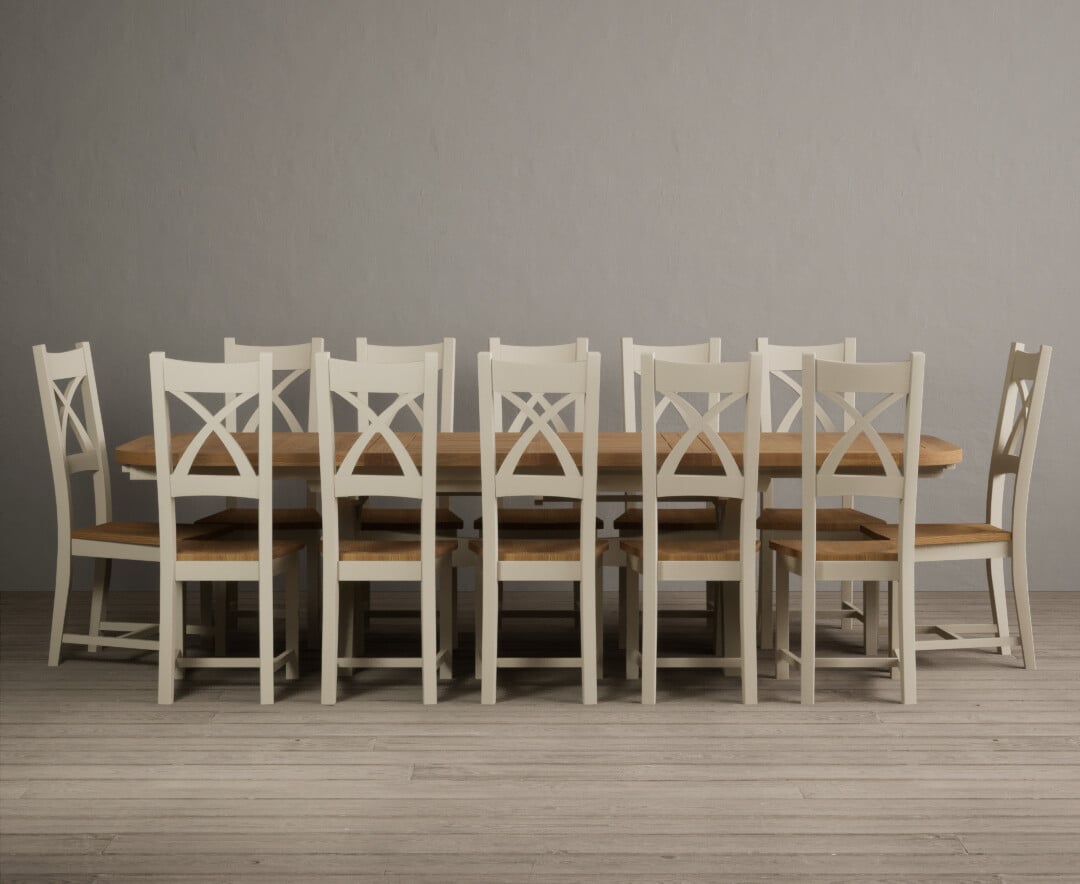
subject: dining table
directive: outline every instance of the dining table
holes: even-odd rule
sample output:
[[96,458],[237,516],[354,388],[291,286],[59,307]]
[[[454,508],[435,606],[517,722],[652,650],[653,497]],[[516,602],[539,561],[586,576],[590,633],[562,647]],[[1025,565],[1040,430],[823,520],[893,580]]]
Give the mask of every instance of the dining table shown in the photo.
[[[642,449],[640,432],[600,432],[598,439],[598,498],[623,501],[641,493]],[[477,495],[481,493],[480,432],[439,432],[436,449],[436,488],[439,495]],[[314,481],[319,479],[318,434],[306,432],[274,432],[273,437],[273,478]],[[760,441],[759,476],[762,480],[801,475],[802,438],[799,432],[762,432]],[[115,447],[115,460],[132,479],[150,480],[156,477],[156,461],[153,435],[145,435]],[[919,450],[919,474],[926,477],[939,475],[962,462],[962,447],[932,435],[921,435]],[[840,473],[883,473],[880,455],[873,444],[865,435],[854,438],[839,464]],[[192,471],[218,472],[235,470],[233,456],[215,433],[203,438],[192,465]],[[517,472],[560,472],[558,456],[542,434],[536,434],[518,463]],[[385,438],[374,436],[357,462],[357,471],[394,472],[400,470],[398,456]],[[724,653],[738,653],[737,584],[725,584],[721,593]],[[701,435],[692,441],[678,468],[696,473],[723,469],[710,441]],[[717,534],[730,538],[739,536],[739,507],[724,507]],[[244,455],[256,466],[258,457],[258,433],[231,433]],[[845,433],[821,432],[817,433],[816,462],[820,465]],[[677,432],[658,432],[657,437],[657,461],[664,460],[684,434]],[[421,433],[402,432],[396,436],[415,463],[420,465]],[[339,465],[360,435],[358,431],[335,433],[336,460]],[[193,442],[194,433],[174,433],[171,439],[171,457],[175,464]],[[742,465],[743,433],[719,433],[738,466]],[[898,463],[902,460],[903,436],[899,433],[880,433],[880,439]],[[581,462],[582,433],[559,433],[559,437],[579,466]],[[496,463],[506,456],[519,437],[519,433],[497,433],[496,438]],[[615,543],[604,564],[619,566],[622,557]],[[459,563],[464,564],[471,558],[463,541]]]

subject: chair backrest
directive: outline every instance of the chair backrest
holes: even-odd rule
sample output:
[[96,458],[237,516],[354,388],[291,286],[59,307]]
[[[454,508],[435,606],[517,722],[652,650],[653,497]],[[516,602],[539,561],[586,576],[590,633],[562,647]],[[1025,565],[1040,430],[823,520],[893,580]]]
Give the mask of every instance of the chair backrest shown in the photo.
[[1011,475],[1015,476],[1010,527],[1014,534],[1025,531],[1030,484],[1052,350],[1050,346],[1041,346],[1037,352],[1027,352],[1022,343],[1012,343],[1010,351],[991,457],[987,494],[987,522],[1004,528],[1006,478]]
[[[176,529],[176,498],[218,496],[257,501],[260,562],[271,560],[273,492],[272,477],[272,421],[265,419],[274,407],[272,356],[261,352],[256,361],[232,363],[193,362],[169,359],[160,351],[149,356],[162,563],[175,557]],[[248,403],[254,403],[254,419],[257,436],[257,458],[252,462],[229,430],[229,417]],[[173,441],[172,409],[186,406],[186,417],[196,416],[199,429],[190,437],[181,434]],[[216,458],[212,469],[195,469],[194,460],[208,445]],[[198,397],[226,397],[224,406],[207,406]]]
[[[434,553],[438,379],[438,354],[427,351],[419,361],[379,363],[334,359],[325,353],[315,356],[316,402],[324,539],[331,562],[339,541],[338,498],[386,496],[421,500],[421,540]],[[349,408],[363,415],[360,430],[344,452],[337,453],[334,420],[334,399],[343,400]],[[411,414],[421,434],[421,460],[419,468],[395,424],[396,419],[404,420]],[[395,398],[379,412],[369,403],[372,396]]]
[[[581,534],[583,544],[595,540],[600,353],[589,353],[584,360],[558,363],[528,363],[493,359],[491,353],[478,353],[482,504],[485,547],[497,538],[497,507],[499,498],[523,496],[567,498],[581,500]],[[518,435],[503,459],[497,459],[495,409],[503,402],[517,412],[511,424]],[[582,415],[580,465],[560,433],[567,433],[559,414],[574,406]],[[537,472],[526,453],[530,445],[543,439],[558,462],[558,472]]]
[[[490,337],[489,342],[489,352],[493,360],[534,364],[565,363],[587,360],[589,342],[587,337],[579,337],[573,342],[556,345],[504,345],[498,337]],[[583,431],[584,416],[581,410],[579,402],[574,402],[572,423],[568,425],[562,415],[558,416],[556,422],[557,431],[567,431],[572,428],[575,433]],[[501,399],[495,403],[494,422],[497,431],[516,431],[521,429],[521,414],[516,419],[517,425],[513,422],[508,426],[503,423]]]
[[396,346],[392,345],[373,345],[368,343],[366,338],[358,337],[356,341],[356,361],[362,363],[391,364],[400,363],[423,362],[427,353],[434,353],[437,358],[437,365],[441,383],[441,392],[438,427],[439,432],[453,432],[454,415],[456,340],[451,337],[444,338],[441,342],[432,344]]
[[[238,344],[235,338],[229,337],[224,339],[224,362],[231,363],[256,361],[262,352],[270,353],[274,373],[285,375],[272,386],[274,412],[282,418],[289,432],[313,432],[315,428],[313,396],[314,385],[311,368],[314,355],[325,351],[324,338],[316,337],[304,344],[267,346]],[[306,422],[302,423],[283,397],[288,389],[302,379],[307,379],[308,393]],[[257,427],[257,415],[251,414],[243,424],[243,432],[253,432]],[[237,413],[233,412],[229,414],[227,429],[236,433],[239,423]]]
[[49,353],[44,345],[34,346],[33,351],[54,486],[59,544],[63,546],[70,542],[72,513],[71,492],[71,475],[92,472],[95,524],[111,521],[111,495],[108,456],[89,342],[80,342],[73,350]]
[[[796,420],[802,413],[803,380],[801,375],[804,355],[813,355],[818,359],[849,363],[856,362],[856,339],[850,336],[839,343],[809,346],[772,344],[767,337],[758,337],[756,344],[757,352],[761,353],[763,362],[762,375],[763,390],[761,407],[763,432],[790,432]],[[774,422],[772,407],[773,378],[781,388],[786,388],[793,395],[787,410],[779,420]],[[850,415],[845,412],[839,427],[825,409],[818,406],[815,419],[823,431],[832,432],[850,428]],[[775,497],[773,483],[767,481],[763,486],[762,507],[773,507]],[[849,496],[841,500],[844,507],[854,507],[855,499]],[[847,401],[854,403],[854,395],[850,394]]]
[[[912,548],[915,528],[915,507],[919,462],[925,356],[914,351],[906,361],[887,363],[851,363],[820,360],[808,353],[803,356],[802,387],[802,539],[806,560],[816,559],[817,517],[817,497],[864,495],[898,500],[900,509],[900,545],[902,550]],[[849,425],[819,466],[817,462],[817,415],[824,401],[843,410]],[[874,423],[897,404],[903,408],[902,429],[903,435],[902,456],[898,464]],[[866,437],[872,452],[858,473],[840,472],[842,461],[859,437]],[[857,395],[878,397],[874,403],[862,411],[853,399]],[[880,469],[881,475],[866,473]]]
[[[688,363],[719,363],[721,359],[721,338],[714,337],[705,342],[698,344],[656,346],[652,345],[636,344],[631,337],[623,337],[622,342],[623,398],[624,404],[624,428],[626,432],[638,432],[636,400],[638,384],[637,380],[642,371],[642,358],[650,352],[657,360]],[[665,402],[658,408],[661,415],[667,403]]]
[[[642,359],[642,447],[643,535],[648,559],[655,561],[658,499],[693,497],[726,498],[741,501],[741,526],[742,554],[752,558],[756,537],[755,518],[757,502],[761,426],[762,364],[761,355],[754,352],[746,363],[691,363],[656,360],[650,352]],[[720,415],[735,404],[744,406],[741,467],[726,441],[718,431]],[[657,433],[661,411],[669,404],[682,420],[683,430],[675,444],[660,458],[657,452]],[[693,394],[708,396],[708,405],[702,413],[687,397]],[[708,467],[685,462],[689,452],[698,463],[704,454],[710,463]],[[723,472],[717,473],[714,464],[718,464]]]
[[[802,411],[802,379],[792,375],[803,371],[803,355],[812,355],[821,360],[851,363],[856,361],[856,339],[852,337],[846,338],[841,342],[833,344],[804,346],[771,344],[767,337],[758,337],[755,348],[762,355],[763,365],[762,374],[763,392],[761,409],[762,417],[762,428],[764,432],[789,432]],[[774,379],[793,393],[792,403],[783,416],[774,423],[771,396]],[[835,431],[839,429],[825,410],[818,408],[816,419],[824,431]]]

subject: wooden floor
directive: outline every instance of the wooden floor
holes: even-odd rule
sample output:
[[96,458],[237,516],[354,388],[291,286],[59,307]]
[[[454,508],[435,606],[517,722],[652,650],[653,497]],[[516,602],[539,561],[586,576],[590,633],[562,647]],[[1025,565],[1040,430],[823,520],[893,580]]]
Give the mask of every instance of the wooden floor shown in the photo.
[[[816,707],[799,706],[797,679],[777,684],[764,664],[759,707],[741,707],[736,681],[708,672],[661,672],[658,706],[641,707],[635,685],[611,676],[602,683],[599,706],[583,708],[574,672],[515,672],[500,679],[500,703],[483,708],[471,672],[471,636],[464,636],[455,683],[442,687],[438,707],[421,707],[418,672],[358,673],[336,707],[320,707],[314,658],[297,688],[279,688],[277,705],[260,708],[251,673],[193,672],[173,708],[155,705],[155,657],[113,650],[92,656],[75,650],[57,670],[45,667],[49,594],[0,592],[0,880],[85,882],[340,881],[358,882],[739,881],[1037,882],[1080,880],[1080,593],[1040,593],[1033,598],[1040,669],[1025,672],[1014,659],[977,651],[932,652],[919,657],[919,705],[898,705],[899,682],[869,672],[823,671]],[[921,620],[983,620],[981,595],[927,593],[920,597]],[[506,623],[507,643],[536,644],[540,633],[567,635],[568,621],[517,620]],[[661,648],[700,643],[701,623],[672,619]],[[115,600],[113,617],[152,614],[151,596],[129,594]],[[608,674],[621,674],[609,619]],[[838,628],[820,627],[828,642],[845,643]],[[403,636],[415,627],[383,623]]]

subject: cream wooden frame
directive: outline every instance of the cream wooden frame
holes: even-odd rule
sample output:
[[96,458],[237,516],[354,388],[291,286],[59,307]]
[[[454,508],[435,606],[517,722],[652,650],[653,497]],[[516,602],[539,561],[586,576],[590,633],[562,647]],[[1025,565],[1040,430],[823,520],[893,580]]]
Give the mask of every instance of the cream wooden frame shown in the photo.
[[[49,666],[59,665],[63,644],[78,644],[93,652],[100,646],[156,651],[159,643],[144,634],[157,631],[158,624],[111,621],[105,619],[113,559],[155,563],[160,562],[160,547],[72,539],[72,476],[91,472],[95,525],[112,521],[112,508],[109,460],[90,346],[88,342],[79,342],[71,351],[49,352],[44,345],[34,346],[33,351],[54,487],[57,533],[56,574],[48,661]],[[71,584],[71,558],[75,556],[95,559],[89,628],[86,634],[64,632]],[[67,454],[68,432],[74,433],[80,451]],[[82,401],[82,419],[75,410],[76,396]]]
[[[954,623],[929,625],[918,629],[918,634],[932,637],[915,639],[915,650],[997,648],[1003,653],[1011,653],[1014,643],[1008,620],[1004,564],[1009,559],[1024,664],[1026,668],[1037,668],[1031,619],[1027,567],[1027,517],[1034,460],[1052,350],[1050,346],[1042,345],[1036,352],[1027,352],[1023,343],[1012,343],[1010,349],[991,455],[986,495],[986,523],[1004,529],[1008,526],[1012,536],[1010,541],[982,543],[962,543],[915,546],[915,563],[950,561],[986,560],[988,585],[993,619],[991,624]],[[1006,515],[1007,480],[1012,475],[1015,481],[1008,521]],[[864,526],[864,533],[875,537],[873,526]]]
[[[850,363],[819,360],[812,354],[803,355],[802,430],[802,556],[777,555],[777,637],[775,654],[778,678],[787,678],[789,662],[800,666],[801,702],[813,704],[817,667],[874,668],[899,668],[903,704],[916,703],[914,591],[914,529],[925,366],[925,354],[912,352],[909,361],[890,363]],[[817,561],[817,498],[856,495],[896,499],[900,512],[898,549],[896,561]],[[816,653],[816,585],[818,581],[849,581],[864,580],[866,654],[862,657],[818,657]],[[816,460],[816,426],[820,395],[828,398],[852,419],[844,435],[818,467]],[[864,434],[878,451],[884,475],[847,475],[835,471],[852,440]],[[872,421],[897,403],[904,404],[904,444],[902,462],[898,466],[885,448]],[[877,655],[878,588],[881,581],[894,583],[891,612],[896,629],[890,629],[890,654]],[[789,649],[789,573],[801,575],[801,652],[795,656]],[[883,397],[864,413],[850,399],[854,393],[879,394]]]
[[[235,337],[225,337],[223,347],[223,358],[226,363],[257,361],[261,353],[270,353],[273,373],[286,372],[286,377],[272,384],[273,413],[281,415],[289,432],[315,432],[315,422],[313,362],[316,355],[325,351],[325,339],[315,336],[308,343],[281,345],[238,344]],[[305,573],[306,620],[305,643],[316,645],[320,615],[320,569],[319,538],[310,530],[277,530],[277,536],[305,540]],[[236,587],[231,585],[226,588],[216,586],[214,592],[215,649],[224,655],[226,646],[226,620],[233,616],[236,606]],[[305,421],[301,421],[283,400],[282,393],[306,376],[308,388],[308,409]],[[318,490],[308,483],[307,501],[308,507],[317,508],[319,504]],[[226,426],[232,433],[238,430],[236,411],[226,416]],[[250,432],[257,429],[257,412],[245,423],[244,430]],[[236,501],[228,500],[226,506],[233,507]]]
[[[287,681],[299,678],[298,563],[296,554],[273,557],[273,500],[272,421],[262,419],[273,407],[272,355],[262,352],[256,362],[226,363],[187,362],[169,359],[161,351],[149,354],[161,547],[160,585],[161,619],[159,657],[158,703],[171,704],[175,696],[175,680],[187,668],[258,668],[261,704],[274,703],[274,671],[284,666]],[[184,654],[182,581],[252,581],[258,584],[259,655],[253,658],[189,657]],[[258,511],[258,557],[256,561],[177,560],[176,503],[177,497],[214,496],[255,500]],[[176,463],[172,463],[169,397],[180,401],[201,417],[203,424]],[[253,465],[238,446],[228,428],[228,419],[242,403],[255,399],[259,460]],[[218,437],[232,457],[236,475],[191,472],[193,458],[211,435]],[[285,574],[285,650],[274,654],[273,577]],[[214,414],[192,394],[224,395],[226,404]]]
[[[856,361],[856,338],[848,337],[834,344],[800,346],[772,344],[767,337],[757,337],[755,350],[763,355],[762,432],[789,432],[800,414],[802,385],[790,376],[789,372],[802,371],[802,358],[807,353],[824,360],[852,363]],[[774,557],[768,544],[773,540],[798,537],[798,532],[762,530],[760,534],[760,585],[758,601],[759,631],[762,649],[773,648],[775,628],[774,617]],[[853,583],[842,580],[839,611],[818,611],[818,616],[831,618],[839,615],[842,628],[852,629],[857,621],[863,621],[863,610],[854,604]],[[772,381],[774,376],[795,393],[795,398],[790,408],[774,427],[772,411]],[[761,485],[761,511],[774,507],[774,479],[764,479]],[[825,409],[816,410],[816,419],[824,431],[838,431]],[[858,538],[859,533],[829,532],[832,538]],[[851,509],[855,506],[854,496],[842,498],[841,506]],[[843,429],[848,429],[849,419],[845,414]]]
[[[741,673],[743,703],[757,703],[757,650],[754,605],[756,586],[756,515],[761,424],[761,355],[752,353],[748,362],[719,364],[675,362],[655,359],[653,353],[644,354],[641,371],[643,424],[642,443],[643,532],[641,558],[628,554],[628,572],[642,577],[642,649],[637,652],[637,584],[631,585],[627,616],[627,664],[641,660],[642,704],[656,703],[657,666],[688,668],[739,668]],[[740,613],[740,652],[738,656],[658,657],[658,588],[663,581],[729,581],[739,583]],[[726,498],[740,503],[739,559],[735,561],[659,561],[658,503],[660,499],[693,497]],[[745,403],[743,462],[739,467],[717,431],[721,413],[736,403]],[[686,430],[661,464],[657,460],[656,437],[660,415],[670,402],[683,418]],[[723,474],[690,472],[679,467],[689,447],[703,438],[723,464]],[[686,400],[686,393],[707,393],[709,405],[704,415]]]
[[[436,560],[436,474],[438,354],[426,351],[421,361],[380,363],[331,359],[327,353],[316,357],[316,409],[319,439],[320,480],[323,508],[323,615],[321,703],[336,704],[338,669],[421,667],[423,703],[436,703],[438,675],[451,676],[450,593],[449,556]],[[376,658],[339,655],[340,609],[340,582],[413,581],[420,582],[421,658]],[[420,559],[415,561],[341,561],[339,501],[382,496],[418,499],[421,508]],[[345,399],[363,418],[361,434],[338,465],[335,452],[333,401],[334,396]],[[393,454],[401,475],[354,473],[359,458],[375,438],[385,441]],[[421,462],[418,468],[391,426],[395,416],[400,412],[412,412],[422,428]],[[395,402],[378,414],[368,405],[368,394],[396,394]],[[437,603],[443,610],[442,648],[436,648]]]
[[[492,704],[496,699],[497,668],[550,667],[581,667],[583,703],[597,703],[598,638],[598,565],[596,553],[596,500],[599,405],[600,353],[588,353],[585,359],[567,362],[512,361],[496,359],[488,351],[478,354],[483,534],[477,631],[480,636],[481,703]],[[580,616],[581,656],[565,658],[514,658],[498,656],[499,582],[504,581],[568,581],[580,584]],[[499,558],[498,499],[513,496],[556,497],[580,501],[579,554],[575,561],[506,561]],[[532,438],[542,435],[558,456],[562,472],[558,476],[516,473],[519,459]],[[501,423],[504,398],[519,408],[513,423],[520,435],[501,464],[496,465],[495,434]],[[582,435],[582,466],[578,467],[558,434],[566,430],[558,412],[572,406]]]

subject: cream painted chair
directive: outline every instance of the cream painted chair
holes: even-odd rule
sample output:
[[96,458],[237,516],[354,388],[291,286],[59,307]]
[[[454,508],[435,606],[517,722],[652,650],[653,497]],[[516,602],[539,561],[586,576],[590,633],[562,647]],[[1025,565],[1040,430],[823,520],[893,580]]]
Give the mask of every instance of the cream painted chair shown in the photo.
[[[319,440],[320,480],[324,522],[322,677],[321,697],[323,704],[336,704],[339,669],[419,667],[422,671],[422,694],[425,705],[437,702],[437,676],[450,677],[452,660],[450,557],[458,543],[436,538],[436,472],[438,356],[429,351],[420,362],[376,364],[335,360],[324,354],[316,359],[316,394]],[[421,657],[358,657],[349,652],[341,656],[339,604],[342,582],[408,581],[420,583]],[[420,503],[420,537],[415,540],[341,538],[338,515],[340,501],[382,497],[417,499]],[[361,432],[345,451],[338,452],[335,439],[333,405],[338,398],[363,416]],[[412,414],[421,429],[421,461],[419,469],[393,426],[398,414]],[[357,466],[371,445],[389,449],[380,456],[384,462],[372,469]],[[371,395],[394,397],[384,409],[378,410],[368,402]],[[442,613],[441,647],[436,647],[437,604]]]
[[[658,346],[636,343],[628,336],[622,339],[622,373],[624,416],[624,431],[638,433],[637,402],[642,362],[645,355],[651,353],[656,359],[697,364],[721,362],[721,339],[715,336],[700,344]],[[717,532],[721,513],[715,501],[658,508],[658,523],[660,533]],[[629,504],[631,497],[627,495],[628,506],[611,524],[621,538],[641,537],[642,533],[642,506]],[[718,585],[710,585],[706,611],[684,610],[660,611],[661,616],[706,616],[717,629]],[[619,633],[620,647],[624,646],[628,584],[625,566],[619,566]],[[636,659],[627,658],[627,678],[636,678],[638,674]]]
[[[802,532],[799,540],[771,540],[771,548],[777,555],[777,627],[776,662],[778,678],[787,678],[790,662],[800,665],[802,703],[814,703],[816,670],[822,667],[899,669],[903,703],[915,703],[914,536],[925,356],[915,351],[908,361],[876,364],[823,361],[809,354],[803,356],[802,383]],[[864,656],[821,657],[816,652],[816,613],[818,581],[864,581]],[[818,498],[857,496],[896,500],[899,512],[899,541],[819,539]],[[851,423],[821,464],[817,465],[817,415],[825,401],[841,409]],[[903,408],[903,450],[899,465],[890,453],[874,423],[898,404]],[[883,475],[841,473],[837,468],[859,437],[865,437],[873,448],[870,458]],[[801,575],[801,644],[798,656],[789,651],[789,576],[791,572]],[[898,585],[891,595],[890,616],[897,629],[890,629],[889,654],[878,655],[879,583],[885,581]],[[871,406],[860,411],[852,395],[877,398]]]
[[[404,346],[369,344],[366,338],[358,337],[356,341],[356,360],[361,363],[394,364],[422,361],[428,352],[436,355],[440,382],[438,420],[438,432],[452,432],[454,420],[456,341],[450,336],[435,344]],[[357,515],[357,527],[362,536],[375,535],[386,537],[400,535],[407,538],[420,532],[421,511],[418,507],[373,506],[362,500]],[[342,612],[344,616],[356,616],[357,620],[353,628],[355,636],[362,641],[370,619],[374,617],[414,617],[417,613],[408,609],[371,609],[369,588],[362,585],[356,594],[343,597]],[[464,526],[464,520],[451,510],[449,496],[437,499],[436,516],[436,531],[441,536],[456,536]],[[457,568],[453,570],[452,615],[455,648],[457,644]],[[364,429],[362,420],[358,429]]]
[[[288,432],[315,432],[312,371],[313,357],[325,350],[324,338],[316,337],[304,344],[263,346],[237,343],[236,338],[228,337],[224,339],[224,362],[231,363],[256,361],[262,352],[270,353],[275,375],[282,377],[274,382],[272,416],[278,418]],[[276,507],[272,513],[275,536],[290,539],[301,539],[305,542],[306,606],[307,627],[304,640],[314,644],[319,622],[319,539],[321,527],[317,492],[309,487],[306,507]],[[217,526],[244,532],[253,532],[259,516],[255,508],[237,506],[235,501],[228,501],[225,509],[199,519],[196,524]],[[235,585],[227,588],[215,587],[215,645],[219,653],[225,653],[227,621],[235,618],[236,598]],[[258,428],[257,412],[240,421],[236,410],[226,416],[226,429],[231,432],[255,432]],[[307,386],[305,418],[302,422],[286,398],[291,388],[302,384]]]
[[[159,703],[173,703],[176,679],[188,668],[256,668],[259,674],[260,703],[274,703],[274,673],[284,666],[286,680],[298,679],[298,606],[299,554],[304,548],[304,541],[273,538],[273,441],[270,414],[274,402],[271,355],[263,352],[255,362],[209,363],[168,360],[162,352],[151,353],[150,364],[159,519],[161,525]],[[258,591],[258,653],[256,657],[188,656],[183,641],[184,602],[183,581],[256,582]],[[256,538],[181,539],[176,528],[176,500],[215,496],[256,501]],[[254,402],[258,457],[252,463],[228,428],[229,417],[248,402]],[[285,577],[285,648],[275,654],[273,580],[278,574]],[[198,429],[190,440],[180,437],[175,445],[173,438],[173,409],[195,418]],[[211,439],[224,451],[212,470],[197,468],[195,461]],[[199,396],[226,397],[223,407],[204,405]]]
[[[53,667],[60,663],[62,644],[77,644],[95,652],[101,646],[157,651],[159,641],[146,635],[158,631],[158,623],[119,622],[107,619],[107,600],[114,560],[157,563],[160,559],[159,527],[156,522],[113,522],[108,451],[105,438],[90,345],[84,341],[69,351],[49,352],[44,345],[34,346],[33,352],[50,459],[56,503],[57,537],[56,576],[48,664]],[[94,570],[89,627],[86,633],[65,633],[73,556],[94,559]],[[91,473],[95,525],[72,529],[72,476]],[[212,528],[181,525],[176,527],[183,540],[220,533]],[[192,625],[193,634],[201,631]]]
[[[763,356],[763,383],[762,416],[764,432],[790,432],[801,411],[801,375],[803,355],[810,354],[819,359],[849,363],[856,362],[856,340],[849,337],[836,344],[805,346],[771,344],[767,337],[758,337],[756,350]],[[797,538],[801,529],[801,509],[776,507],[774,480],[765,480],[762,485],[762,508],[758,521],[761,543],[760,558],[759,629],[763,648],[773,648],[774,621],[774,556],[770,549],[771,540]],[[859,539],[861,525],[873,523],[884,524],[884,520],[855,509],[855,498],[848,496],[841,499],[839,507],[818,508],[818,532],[833,539]],[[853,583],[842,580],[839,611],[820,610],[817,616],[830,619],[839,616],[842,628],[853,628],[856,622],[862,620],[863,612],[854,602]],[[773,380],[780,389],[794,394],[794,400],[782,417],[774,421],[772,406]],[[846,415],[838,426],[826,410],[818,408],[816,417],[820,430],[834,432],[850,428],[850,417]]]
[[[629,664],[640,655],[643,704],[656,703],[657,666],[688,668],[740,668],[743,703],[757,703],[757,652],[755,615],[757,546],[754,518],[757,508],[758,464],[760,447],[761,357],[753,353],[747,363],[695,364],[654,360],[650,353],[642,359],[642,443],[643,537],[620,541],[632,575],[625,642]],[[658,657],[658,584],[671,581],[739,582],[741,651],[738,657],[696,656]],[[695,496],[736,501],[741,508],[740,537],[732,540],[713,538],[685,539],[680,536],[661,536],[659,500]],[[744,406],[743,463],[738,465],[718,431],[720,415],[734,404]],[[681,417],[684,428],[669,453],[659,462],[657,451],[657,431],[660,417],[669,405]],[[638,576],[642,577],[642,651],[637,653]],[[703,468],[701,446],[707,446],[707,457],[722,466],[722,475]],[[697,409],[687,397],[693,394],[708,397],[704,412]],[[693,462],[685,462],[693,446]]]
[[[1015,343],[1011,346],[991,456],[986,501],[986,522],[917,524],[914,533],[914,554],[916,563],[929,562],[986,560],[992,616],[992,624],[951,623],[920,627],[915,643],[916,650],[995,648],[1009,654],[1015,643],[1009,631],[1004,567],[1009,560],[1024,664],[1028,668],[1037,668],[1028,591],[1027,554],[1027,515],[1034,458],[1052,350],[1048,345],[1035,352],[1026,352],[1023,344]],[[865,525],[862,531],[870,537],[896,541],[899,526],[874,524]],[[1005,519],[1007,480],[1013,476],[1014,482],[1009,518]]]
[[[476,606],[476,628],[480,641],[481,702],[489,705],[496,701],[496,677],[498,668],[568,667],[581,669],[583,703],[596,704],[598,659],[602,644],[598,584],[600,562],[608,543],[596,537],[596,501],[600,358],[596,352],[578,361],[536,363],[493,359],[491,352],[478,355],[483,538],[468,544],[481,560],[481,587]],[[564,581],[580,584],[580,657],[506,657],[498,655],[499,586],[502,581]],[[576,537],[539,536],[523,540],[503,537],[498,502],[502,498],[531,496],[578,501]],[[525,452],[533,442],[548,446],[558,460],[558,474],[530,472]],[[508,425],[518,435],[507,451],[500,450],[495,436],[505,406],[518,410]],[[573,408],[582,437],[578,461],[561,435],[568,429],[563,414]]]
[[[519,503],[499,506],[500,537],[526,539],[537,536],[566,539],[577,537],[579,532],[580,508],[571,503],[537,497],[530,506]],[[497,337],[490,337],[489,350],[493,359],[528,364],[556,364],[586,360],[588,356],[588,337],[581,337],[572,342],[554,345],[506,345]],[[573,606],[563,610],[510,609],[502,605],[502,591],[500,587],[499,622],[504,618],[571,617],[579,627],[580,587],[575,583],[573,587]],[[562,413],[553,416],[555,432],[581,432],[584,418],[579,399],[569,407],[569,417]],[[503,422],[502,401],[496,401],[493,420],[497,432],[516,432],[523,427],[523,419],[519,413],[507,423]],[[482,533],[483,519],[483,514],[474,520],[473,528]],[[476,641],[476,673],[479,678],[480,642]],[[603,530],[602,518],[596,517],[596,529]],[[597,589],[602,598],[602,585]]]

